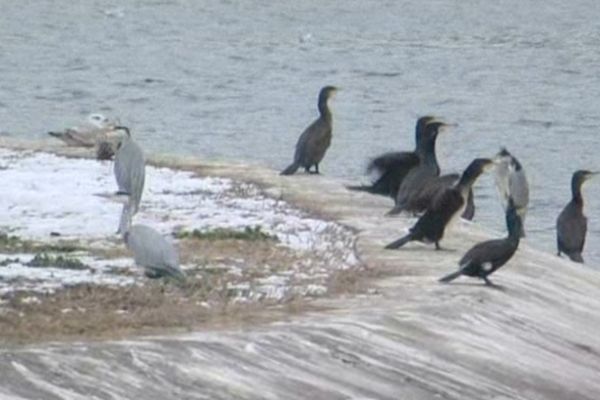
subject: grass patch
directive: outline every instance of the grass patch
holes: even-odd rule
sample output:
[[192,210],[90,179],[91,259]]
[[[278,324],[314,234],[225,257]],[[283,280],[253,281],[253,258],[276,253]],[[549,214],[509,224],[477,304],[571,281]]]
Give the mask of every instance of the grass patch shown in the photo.
[[77,259],[67,257],[63,257],[62,255],[55,256],[49,255],[45,253],[39,253],[30,261],[26,265],[30,267],[52,267],[64,269],[78,270],[82,270],[89,269],[89,266],[88,266]]
[[202,231],[195,229],[192,231],[182,231],[175,234],[175,237],[179,239],[186,239],[188,238],[202,240],[209,240],[213,241],[220,240],[233,240],[256,241],[278,241],[277,237],[262,231],[262,227],[257,225],[253,227],[247,226],[242,231],[228,228],[218,228],[206,231]]
[[60,242],[53,244],[38,243],[22,239],[17,236],[4,233],[0,233],[0,251],[9,252],[48,252],[69,253],[84,250],[80,247],[68,242]]
[[10,259],[12,258],[7,258],[7,259],[0,261],[0,267],[2,267],[15,263],[20,263],[20,259],[18,258]]

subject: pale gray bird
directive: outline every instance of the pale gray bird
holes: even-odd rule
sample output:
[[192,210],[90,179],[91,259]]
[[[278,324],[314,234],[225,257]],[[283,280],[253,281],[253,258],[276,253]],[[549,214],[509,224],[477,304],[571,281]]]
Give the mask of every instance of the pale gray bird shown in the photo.
[[508,210],[509,199],[512,198],[517,212],[521,220],[521,237],[525,237],[524,228],[524,223],[529,201],[529,187],[525,172],[519,161],[503,147],[500,152],[496,155],[495,161],[496,165],[495,174],[495,181],[502,205],[505,212]]
[[49,135],[61,140],[67,145],[73,147],[77,147],[96,148],[96,157],[100,160],[106,160],[112,158],[118,141],[118,135],[115,131],[116,123],[108,118],[101,114],[94,113],[89,115],[84,123],[74,127],[68,128],[62,131],[54,131],[48,132]]
[[167,239],[154,229],[148,226],[139,224],[131,226],[132,214],[129,212],[132,205],[131,198],[128,193],[123,192],[119,192],[115,195],[110,197],[113,200],[122,203],[124,208],[124,218],[122,218],[119,230],[128,249],[133,252],[135,264],[144,268],[146,276],[150,278],[158,278],[167,276],[172,277],[181,281],[185,281],[185,274],[180,270],[178,253],[172,242]]
[[[145,176],[145,160],[143,152],[139,145],[132,139],[129,128],[122,126],[116,126],[115,130],[125,132],[115,154],[114,171],[115,176],[118,186],[118,192],[127,193],[130,197],[130,211],[131,217],[137,213],[141,199],[144,186]],[[121,233],[121,227],[124,222],[126,207],[123,208],[119,230],[117,233]]]

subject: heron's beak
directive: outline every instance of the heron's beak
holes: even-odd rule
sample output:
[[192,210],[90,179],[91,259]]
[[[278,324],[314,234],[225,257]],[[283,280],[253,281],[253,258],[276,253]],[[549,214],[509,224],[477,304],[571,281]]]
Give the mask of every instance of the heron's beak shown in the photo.
[[127,204],[129,201],[130,196],[129,193],[123,192],[118,192],[114,193],[101,193],[95,194],[96,196],[101,197],[110,201],[121,204]]

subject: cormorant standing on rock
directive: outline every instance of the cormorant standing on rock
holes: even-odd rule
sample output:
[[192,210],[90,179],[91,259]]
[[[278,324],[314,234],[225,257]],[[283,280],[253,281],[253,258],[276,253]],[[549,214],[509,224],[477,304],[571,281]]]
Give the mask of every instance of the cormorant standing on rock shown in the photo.
[[309,125],[301,135],[296,145],[293,163],[280,173],[283,175],[290,175],[295,173],[299,167],[303,167],[306,172],[310,172],[310,168],[314,165],[316,174],[319,174],[319,164],[322,160],[331,142],[332,134],[332,115],[328,105],[328,100],[331,99],[337,90],[337,88],[332,86],[326,86],[321,89],[318,99],[318,108],[320,115],[311,125]]
[[396,205],[388,214],[396,214],[403,211],[414,212],[424,211],[415,204],[422,189],[432,180],[439,176],[440,170],[436,155],[435,148],[436,141],[441,128],[448,125],[440,121],[434,120],[427,123],[424,129],[425,130],[418,153],[419,160],[419,164],[407,173],[400,186],[396,199]]
[[493,285],[488,277],[512,258],[518,247],[521,235],[522,226],[522,222],[517,209],[512,199],[509,197],[506,215],[506,222],[508,233],[507,238],[490,240],[476,244],[463,256],[459,262],[459,270],[440,279],[440,282],[447,283],[462,275],[479,278],[483,279],[487,285]]
[[493,164],[493,160],[482,158],[473,160],[462,174],[460,180],[454,186],[447,188],[436,197],[429,208],[418,220],[407,235],[387,245],[385,249],[396,249],[411,241],[419,241],[427,243],[435,243],[436,250],[440,249],[439,242],[443,237],[445,228],[452,220],[461,215],[467,205],[468,195],[469,191],[476,180],[485,170]]
[[572,197],[571,201],[566,205],[558,217],[556,225],[557,231],[557,239],[558,255],[565,253],[572,261],[582,263],[584,262],[581,254],[584,247],[587,228],[587,219],[583,212],[583,206],[584,204],[581,189],[582,184],[597,173],[584,170],[578,170],[573,174],[571,183]]
[[[502,203],[505,213],[508,206],[508,199],[512,198],[517,211],[521,219],[521,227],[524,228],[525,217],[529,200],[529,188],[525,172],[520,163],[515,157],[503,147],[496,157],[497,161],[495,179],[496,184]],[[521,237],[525,236],[524,229],[521,233]]]
[[377,172],[378,176],[377,180],[370,185],[354,186],[347,187],[352,190],[357,190],[366,191],[373,194],[377,194],[391,197],[395,199],[401,184],[406,175],[411,169],[419,164],[419,158],[418,153],[421,146],[425,125],[436,118],[432,116],[423,116],[418,119],[415,128],[415,150],[410,152],[388,152],[376,157],[369,162],[367,169],[367,173]]

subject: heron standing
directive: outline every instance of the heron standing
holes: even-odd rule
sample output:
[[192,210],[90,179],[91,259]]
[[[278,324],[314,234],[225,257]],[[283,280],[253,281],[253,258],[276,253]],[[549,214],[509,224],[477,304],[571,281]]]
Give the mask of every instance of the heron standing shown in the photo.
[[500,152],[496,155],[495,183],[505,212],[507,211],[509,197],[513,200],[515,208],[521,219],[521,237],[525,236],[523,228],[529,200],[529,187],[524,169],[519,161],[503,147]]
[[126,193],[130,196],[130,200],[127,206],[123,206],[120,225],[117,233],[121,233],[121,226],[123,226],[126,216],[126,210],[132,216],[137,213],[141,199],[144,186],[145,176],[145,160],[143,152],[139,145],[132,139],[129,128],[122,126],[118,126],[113,129],[125,132],[119,144],[115,155],[114,170],[115,177],[118,185],[118,192]]
[[178,254],[172,242],[169,241],[154,229],[148,226],[140,224],[131,225],[132,215],[130,212],[132,205],[132,197],[126,192],[118,192],[112,199],[123,204],[124,216],[121,220],[119,230],[128,249],[133,252],[135,264],[144,268],[146,276],[150,278],[157,278],[169,276],[181,281],[185,281],[185,274],[180,270]]

